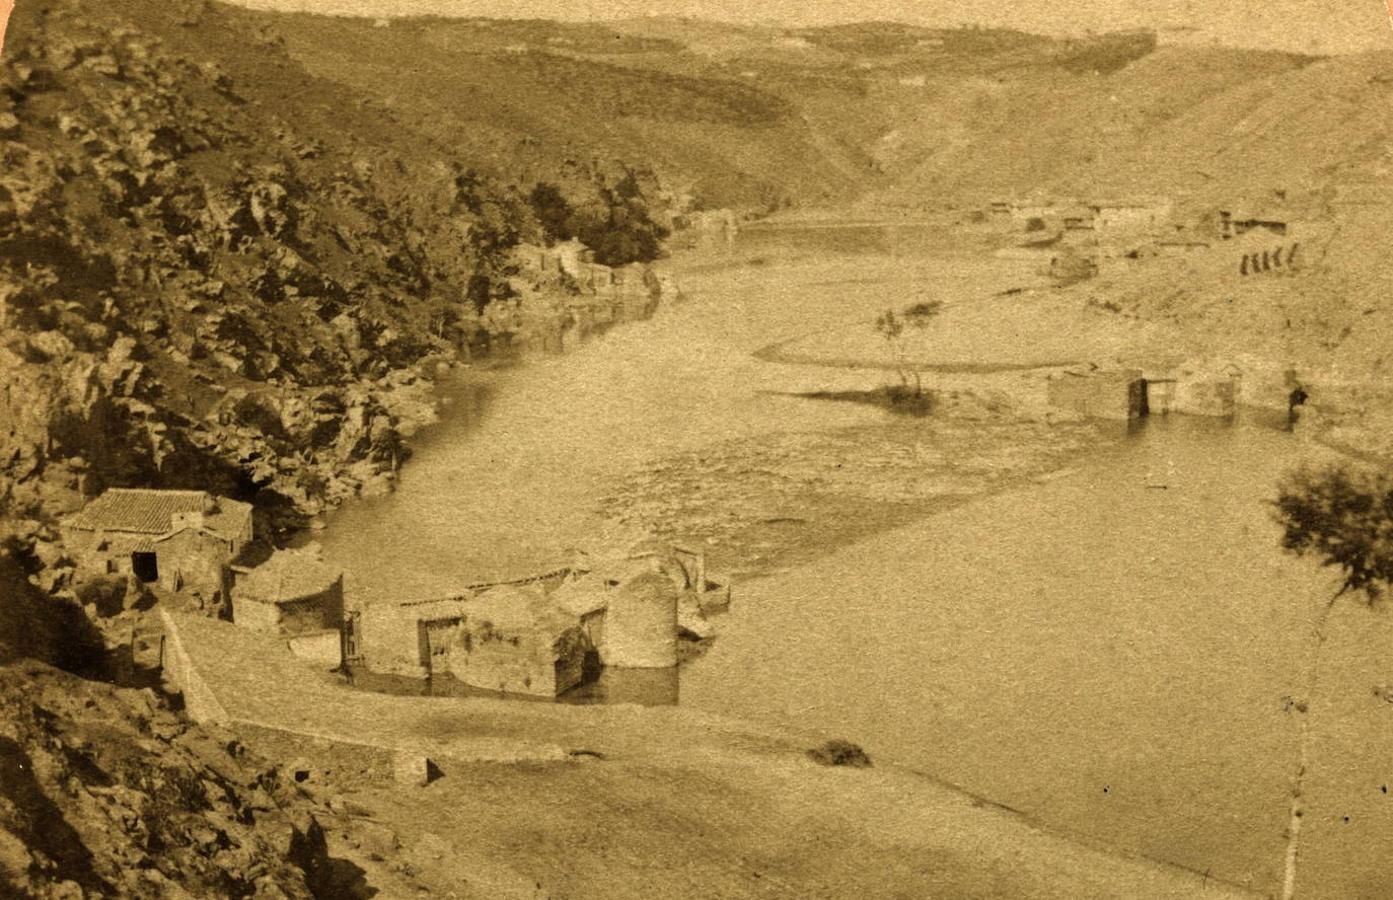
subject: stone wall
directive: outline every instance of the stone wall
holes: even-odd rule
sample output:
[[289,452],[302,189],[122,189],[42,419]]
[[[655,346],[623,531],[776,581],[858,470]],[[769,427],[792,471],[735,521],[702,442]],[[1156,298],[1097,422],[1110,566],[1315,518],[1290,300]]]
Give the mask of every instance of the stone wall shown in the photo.
[[278,633],[280,625],[280,610],[274,603],[263,601],[240,594],[234,589],[232,603],[232,615],[234,623],[238,626],[265,633]]
[[232,722],[226,711],[196,669],[184,645],[177,625],[167,611],[161,610],[160,615],[164,631],[162,662],[163,676],[174,690],[182,694],[186,714],[195,722],[226,725]]
[[[149,547],[149,536],[106,532],[94,532],[70,528],[64,535],[65,544],[80,569],[89,574],[109,574],[132,575],[131,555],[136,549]],[[106,549],[100,549],[104,543]]]
[[677,618],[678,590],[666,573],[650,572],[631,579],[611,592],[605,618],[605,640],[602,656],[605,665],[626,668],[662,668],[676,665]]
[[340,632],[327,630],[314,633],[297,634],[288,639],[288,646],[297,658],[323,665],[328,668],[336,668],[342,664],[342,648]]
[[1236,385],[1233,379],[1221,377],[1201,377],[1197,378],[1181,378],[1175,384],[1175,392],[1170,411],[1191,415],[1222,417],[1229,417],[1235,414]]
[[229,546],[223,540],[202,530],[189,528],[155,542],[160,585],[166,590],[191,592],[210,599],[226,597],[229,577]]
[[428,674],[422,660],[419,622],[451,618],[462,618],[464,614],[464,600],[440,600],[414,604],[375,603],[364,606],[361,611],[360,655],[368,669],[377,673],[422,677]]
[[465,622],[449,655],[449,670],[460,682],[482,689],[507,693],[554,697],[580,682],[583,653],[558,653],[554,638],[547,632],[505,631],[484,620],[474,619]]
[[319,594],[282,601],[278,605],[280,609],[280,630],[282,634],[294,635],[338,627],[342,619],[342,602],[340,593],[331,588]]
[[1079,373],[1065,373],[1050,379],[1047,385],[1047,394],[1050,405],[1071,410],[1088,417],[1123,421],[1139,417],[1144,411],[1145,392],[1140,371],[1124,370],[1111,372]]

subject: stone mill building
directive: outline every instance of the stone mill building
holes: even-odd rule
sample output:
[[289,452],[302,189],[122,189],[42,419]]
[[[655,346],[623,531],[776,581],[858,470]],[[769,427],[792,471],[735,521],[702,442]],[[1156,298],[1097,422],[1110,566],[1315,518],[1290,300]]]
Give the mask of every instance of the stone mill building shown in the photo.
[[112,488],[95,499],[65,524],[65,538],[80,568],[91,574],[127,575],[170,591],[188,591],[208,598],[226,599],[230,583],[230,566],[253,539],[252,506],[200,491]]

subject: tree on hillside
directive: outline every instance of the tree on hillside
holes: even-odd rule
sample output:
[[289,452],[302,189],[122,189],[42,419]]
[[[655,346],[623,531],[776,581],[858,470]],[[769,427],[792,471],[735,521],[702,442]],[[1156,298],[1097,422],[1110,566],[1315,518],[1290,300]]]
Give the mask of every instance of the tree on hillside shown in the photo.
[[1393,475],[1383,471],[1353,470],[1337,465],[1319,469],[1301,469],[1286,477],[1273,504],[1278,522],[1283,526],[1282,548],[1296,555],[1317,557],[1325,567],[1338,567],[1343,577],[1339,590],[1329,599],[1314,622],[1307,667],[1307,698],[1289,704],[1301,717],[1299,760],[1293,778],[1282,896],[1284,900],[1295,898],[1300,834],[1304,813],[1303,792],[1310,751],[1310,706],[1320,686],[1320,655],[1329,619],[1340,597],[1354,594],[1363,606],[1372,606],[1393,583]]
[[917,400],[924,396],[920,374],[909,362],[903,340],[906,329],[923,330],[941,311],[942,303],[938,301],[925,301],[913,305],[898,313],[892,309],[887,309],[875,319],[875,330],[886,340],[894,357],[896,370],[900,380],[899,391],[904,398]]
[[511,253],[525,237],[521,224],[527,220],[517,199],[490,183],[483,175],[472,169],[456,172],[453,214],[467,214],[470,220],[466,231],[465,248],[474,269],[466,288],[466,296],[480,313],[491,302],[512,296],[507,277],[517,272]]
[[660,255],[663,241],[668,235],[668,230],[651,218],[646,197],[638,180],[632,172],[627,172],[612,186],[601,186],[599,203],[584,216],[577,231],[581,240],[595,252],[596,261],[605,265],[620,266],[633,262],[650,262]]
[[638,178],[632,172],[627,171],[611,184],[597,174],[591,196],[572,200],[558,185],[547,182],[537,182],[527,198],[533,214],[549,243],[577,238],[594,252],[596,261],[607,266],[621,266],[635,262],[651,262],[661,254],[663,242],[669,231],[651,218],[649,201]]
[[549,182],[538,182],[530,193],[528,199],[533,212],[542,228],[548,242],[566,241],[576,236],[576,212],[559,187]]

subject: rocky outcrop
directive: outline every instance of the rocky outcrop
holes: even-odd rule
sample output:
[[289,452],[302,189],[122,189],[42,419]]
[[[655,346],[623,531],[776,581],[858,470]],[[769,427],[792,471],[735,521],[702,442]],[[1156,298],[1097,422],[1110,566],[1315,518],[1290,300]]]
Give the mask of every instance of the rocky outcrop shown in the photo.
[[152,691],[123,689],[83,680],[35,661],[0,666],[0,894],[31,897],[136,896],[239,896],[309,898],[319,895],[331,869],[324,835],[307,802],[275,768],[250,756],[231,737],[190,728]]

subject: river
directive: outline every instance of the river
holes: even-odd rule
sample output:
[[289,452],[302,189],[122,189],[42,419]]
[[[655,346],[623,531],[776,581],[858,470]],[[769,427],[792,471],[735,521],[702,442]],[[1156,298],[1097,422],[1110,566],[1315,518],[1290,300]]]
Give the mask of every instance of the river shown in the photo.
[[[1285,698],[1304,696],[1310,623],[1332,588],[1330,573],[1282,554],[1267,505],[1282,472],[1331,454],[1255,418],[1232,424],[1176,417],[1134,427],[1058,476],[988,494],[910,524],[869,533],[848,547],[829,544],[796,568],[741,583],[712,648],[683,668],[676,691],[682,704],[854,739],[875,757],[910,766],[1062,830],[1270,893],[1279,882],[1298,723]],[[817,329],[860,328],[882,300],[926,291],[962,303],[1032,281],[1022,265],[941,250],[943,235],[904,226],[895,230],[755,229],[730,245],[691,251],[676,262],[691,297],[651,321],[625,326],[569,355],[509,369],[469,371],[448,386],[445,420],[424,434],[395,495],[350,504],[331,519],[321,541],[362,596],[431,593],[552,563],[574,546],[617,545],[643,536],[605,515],[604,492],[653,460],[729,442],[886,428],[887,414],[874,407],[791,398],[791,392],[863,387],[881,374],[757,361],[755,350]],[[1311,709],[1314,739],[1301,875],[1302,897],[1387,897],[1392,879],[1393,833],[1393,707],[1376,695],[1393,635],[1389,614],[1341,601],[1322,658],[1322,688]]]

